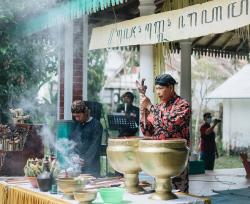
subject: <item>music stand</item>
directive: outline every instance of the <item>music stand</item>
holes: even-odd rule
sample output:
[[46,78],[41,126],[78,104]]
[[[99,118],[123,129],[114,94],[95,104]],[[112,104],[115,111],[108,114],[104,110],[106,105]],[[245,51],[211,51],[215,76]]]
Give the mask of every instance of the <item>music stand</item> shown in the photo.
[[132,120],[123,113],[112,113],[114,114],[109,114],[108,117],[109,128],[113,130],[128,129],[137,129],[138,127],[138,126],[134,120]]

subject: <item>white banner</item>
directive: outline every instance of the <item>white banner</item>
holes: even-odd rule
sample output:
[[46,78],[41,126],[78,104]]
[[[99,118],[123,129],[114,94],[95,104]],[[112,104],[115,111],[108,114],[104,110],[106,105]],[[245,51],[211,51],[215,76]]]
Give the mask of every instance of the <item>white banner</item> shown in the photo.
[[205,3],[191,6],[182,9],[171,11],[140,17],[130,20],[93,29],[89,48],[90,50],[97,49],[133,45],[154,44],[156,43],[181,40],[203,36],[210,34],[221,33],[239,28],[250,24],[250,0],[216,0]]

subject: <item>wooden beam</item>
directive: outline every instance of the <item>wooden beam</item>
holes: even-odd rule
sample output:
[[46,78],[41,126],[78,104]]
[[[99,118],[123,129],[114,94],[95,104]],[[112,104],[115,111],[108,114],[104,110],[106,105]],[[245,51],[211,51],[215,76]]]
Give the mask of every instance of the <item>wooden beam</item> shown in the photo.
[[212,48],[212,44],[218,40],[221,36],[221,34],[217,34],[209,40],[204,47],[210,48],[211,46]]
[[241,43],[239,45],[236,49],[236,53],[237,52],[243,48],[243,47],[246,43],[247,41],[248,43],[247,39],[243,39],[245,40],[241,39]]
[[231,36],[229,36],[225,42],[221,47],[222,50],[225,50],[228,46],[233,38],[234,38],[236,34],[233,32]]
[[199,37],[197,38],[193,41],[191,46],[192,46],[193,49],[195,46],[203,37]]

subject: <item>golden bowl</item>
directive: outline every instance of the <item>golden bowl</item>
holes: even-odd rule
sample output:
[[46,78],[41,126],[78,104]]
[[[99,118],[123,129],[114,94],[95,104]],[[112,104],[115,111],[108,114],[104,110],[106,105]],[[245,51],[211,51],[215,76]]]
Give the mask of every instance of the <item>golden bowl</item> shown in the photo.
[[138,148],[139,140],[141,139],[137,138],[132,138],[134,139],[109,139],[108,141],[107,154],[108,160],[111,166],[117,171],[123,174],[124,174],[126,190],[130,193],[134,193],[138,192],[142,190],[138,185],[139,183],[138,174],[141,170],[137,157],[137,153],[136,152]]
[[156,181],[156,193],[151,196],[152,199],[159,200],[168,200],[177,198],[175,194],[172,193],[171,181],[170,177],[177,176],[183,172],[187,165],[188,159],[188,154],[189,150],[186,145],[186,140],[180,139],[172,139],[170,140],[142,140],[139,142],[138,155],[138,159],[142,169],[144,171],[150,175],[155,177]]
[[75,178],[59,178],[57,182],[60,192],[61,190],[66,197],[70,197],[70,199],[73,195],[73,192],[77,191],[81,191],[84,187],[84,183],[80,180],[76,180]]
[[80,202],[80,204],[89,204],[96,199],[97,193],[96,191],[84,190],[86,191],[78,191],[74,192],[74,199]]

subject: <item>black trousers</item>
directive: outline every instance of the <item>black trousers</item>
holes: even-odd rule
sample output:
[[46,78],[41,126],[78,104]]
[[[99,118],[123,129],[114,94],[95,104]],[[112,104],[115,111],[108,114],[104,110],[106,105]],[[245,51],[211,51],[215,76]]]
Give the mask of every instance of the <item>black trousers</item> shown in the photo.
[[214,169],[215,157],[215,153],[201,152],[200,157],[200,159],[204,161],[205,163],[205,170],[212,170]]

